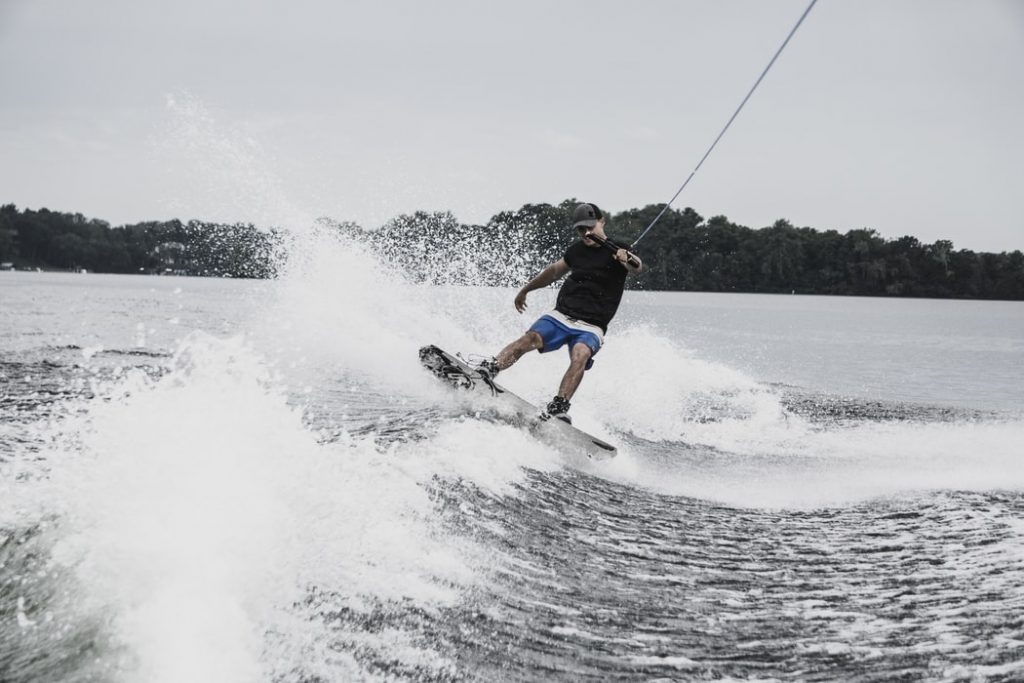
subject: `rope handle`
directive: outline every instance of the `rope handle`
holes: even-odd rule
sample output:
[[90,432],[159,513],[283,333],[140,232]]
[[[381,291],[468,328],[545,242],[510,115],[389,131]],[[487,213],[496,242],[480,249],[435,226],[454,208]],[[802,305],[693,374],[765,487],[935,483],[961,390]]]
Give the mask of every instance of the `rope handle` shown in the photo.
[[[615,246],[606,239],[592,233],[589,233],[584,236],[593,241],[602,247],[608,249],[614,253],[618,251],[619,248],[625,248],[621,247]],[[635,268],[641,268],[641,263],[638,258],[627,250],[627,262]]]

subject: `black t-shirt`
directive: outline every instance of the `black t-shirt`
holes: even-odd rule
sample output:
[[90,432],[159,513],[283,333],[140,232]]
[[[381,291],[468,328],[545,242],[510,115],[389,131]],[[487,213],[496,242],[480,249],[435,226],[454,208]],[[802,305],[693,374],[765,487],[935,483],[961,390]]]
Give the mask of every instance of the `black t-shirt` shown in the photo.
[[[571,271],[559,292],[555,309],[565,315],[600,327],[607,333],[607,327],[614,316],[620,303],[628,271],[625,266],[614,259],[614,253],[607,248],[586,246],[582,241],[578,240],[567,248],[563,256]],[[616,243],[609,239],[609,244],[618,247]]]

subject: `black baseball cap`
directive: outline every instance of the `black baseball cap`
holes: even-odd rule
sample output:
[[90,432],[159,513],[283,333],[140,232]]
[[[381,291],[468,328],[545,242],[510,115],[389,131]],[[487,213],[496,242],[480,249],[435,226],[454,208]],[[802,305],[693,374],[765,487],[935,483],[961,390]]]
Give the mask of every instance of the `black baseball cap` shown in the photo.
[[573,214],[574,228],[585,227],[589,228],[594,227],[603,216],[602,212],[595,204],[587,203],[582,203],[576,207]]

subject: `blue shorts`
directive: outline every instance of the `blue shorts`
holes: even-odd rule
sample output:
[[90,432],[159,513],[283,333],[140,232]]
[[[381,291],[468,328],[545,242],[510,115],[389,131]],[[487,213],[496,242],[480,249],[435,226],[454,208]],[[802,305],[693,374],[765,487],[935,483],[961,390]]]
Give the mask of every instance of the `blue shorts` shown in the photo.
[[593,364],[593,356],[597,354],[603,343],[603,332],[600,327],[585,322],[572,319],[557,311],[553,311],[542,316],[530,327],[530,331],[538,332],[543,341],[543,346],[540,350],[541,354],[559,349],[566,344],[571,357],[572,348],[578,343],[586,344],[591,350],[591,357],[587,362],[585,369],[589,370]]

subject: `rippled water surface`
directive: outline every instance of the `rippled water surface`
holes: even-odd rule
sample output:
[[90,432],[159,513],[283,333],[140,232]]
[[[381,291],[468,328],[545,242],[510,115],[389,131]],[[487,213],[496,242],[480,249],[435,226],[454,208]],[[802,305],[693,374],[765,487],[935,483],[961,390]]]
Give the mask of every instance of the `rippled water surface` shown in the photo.
[[[531,322],[514,313],[509,290],[415,286],[351,247],[326,240],[281,280],[269,282],[160,277],[0,273],[0,681],[659,680],[1024,680],[1024,428],[1024,306],[1018,303],[887,300],[679,293],[628,293],[606,343],[573,402],[576,424],[620,446],[618,458],[600,463],[556,450],[510,425],[487,417],[417,367],[416,349],[426,342],[464,353],[492,353]],[[558,353],[526,358],[501,377],[504,384],[537,404],[551,397],[567,359]],[[552,305],[554,290],[531,294],[530,317]]]

